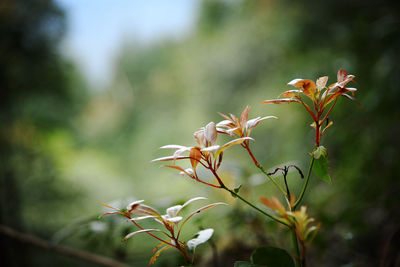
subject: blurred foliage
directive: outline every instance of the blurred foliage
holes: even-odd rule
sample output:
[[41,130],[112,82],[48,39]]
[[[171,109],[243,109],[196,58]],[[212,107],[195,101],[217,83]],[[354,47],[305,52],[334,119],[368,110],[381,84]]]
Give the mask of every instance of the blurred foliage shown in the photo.
[[[122,245],[119,241],[126,232],[134,230],[127,222],[105,218],[100,221],[96,219],[101,212],[100,203],[121,199],[118,207],[124,207],[132,199],[144,199],[161,210],[175,203],[181,203],[191,197],[202,196],[231,204],[225,211],[211,212],[194,223],[187,236],[202,228],[215,227],[214,245],[206,246],[199,253],[202,266],[211,266],[215,254],[221,266],[233,266],[234,260],[248,260],[252,248],[264,244],[290,248],[288,237],[279,227],[257,216],[223,192],[215,191],[178,176],[173,172],[150,164],[149,160],[162,155],[156,148],[166,144],[193,145],[192,133],[209,122],[222,120],[216,112],[239,114],[249,103],[252,107],[249,116],[276,115],[280,120],[263,122],[254,133],[254,151],[259,160],[268,168],[295,162],[305,170],[313,144],[311,122],[301,107],[296,105],[260,106],[262,100],[274,98],[284,89],[287,82],[295,78],[316,78],[327,74],[333,83],[338,69],[343,68],[356,76],[357,97],[364,107],[362,111],[355,104],[345,99],[340,100],[331,117],[335,124],[328,130],[321,143],[328,149],[333,185],[313,178],[305,201],[311,214],[324,224],[309,252],[310,266],[338,266],[349,264],[356,266],[393,266],[397,257],[400,213],[397,207],[399,147],[400,126],[396,122],[400,115],[398,106],[400,61],[400,18],[398,1],[359,1],[327,0],[278,1],[264,0],[222,1],[203,0],[199,6],[197,22],[191,35],[179,41],[166,40],[150,45],[127,40],[122,45],[115,63],[115,75],[107,90],[89,92],[74,65],[60,56],[56,47],[65,30],[62,11],[49,0],[24,1],[7,0],[0,2],[0,54],[1,122],[0,126],[1,160],[1,223],[48,238],[58,230],[52,240],[117,258],[134,265],[145,265],[155,244],[141,236]],[[243,183],[241,193],[254,200],[274,193],[274,189],[260,177],[247,156],[237,147],[225,154],[221,176],[233,187]],[[56,261],[70,267],[71,260],[49,254],[41,258],[38,251],[1,237],[3,258],[8,266],[48,265]],[[167,253],[158,259],[158,266],[175,266],[180,255]],[[287,177],[295,191],[301,183],[295,173]],[[23,258],[16,256],[17,252],[27,254]]]

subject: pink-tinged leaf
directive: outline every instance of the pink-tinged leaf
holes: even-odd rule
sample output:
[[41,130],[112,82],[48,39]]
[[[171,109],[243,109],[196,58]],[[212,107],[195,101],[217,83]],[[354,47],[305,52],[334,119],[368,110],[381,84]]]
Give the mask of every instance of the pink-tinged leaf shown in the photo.
[[340,69],[337,74],[337,81],[340,82],[344,81],[346,79],[347,75],[347,71],[346,71],[342,69]]
[[140,204],[136,209],[131,212],[132,213],[137,215],[141,215],[148,216],[146,215],[158,217],[162,216],[156,211],[156,210],[149,206],[148,205]]
[[245,137],[241,138],[235,139],[225,144],[221,147],[220,147],[216,153],[215,158],[217,158],[221,152],[222,152],[228,148],[234,145],[240,144],[247,140],[254,140],[253,138],[249,137]]
[[150,265],[154,264],[157,259],[162,252],[171,247],[172,246],[168,246],[164,247],[158,250],[151,258],[149,262],[149,266]]
[[201,146],[205,146],[206,141],[205,138],[204,132],[204,128],[201,129],[201,130],[194,132],[194,137],[197,143]]
[[222,113],[218,112],[218,114],[224,118],[229,121],[234,122],[230,117]]
[[246,123],[248,119],[248,115],[250,108],[250,106],[246,106],[246,107],[242,113],[241,116],[241,126],[243,127]]
[[214,122],[210,122],[210,123],[206,125],[204,132],[204,135],[207,142],[212,145],[215,143],[218,135],[217,134],[216,126]]
[[[188,205],[195,201],[200,200],[204,200],[208,198],[202,197],[196,197],[194,198],[193,198],[185,202],[182,206],[182,208],[183,208]],[[178,212],[179,214],[179,211]]]
[[363,108],[360,102],[355,98],[347,94],[342,94],[342,96],[347,98],[355,102],[359,105],[360,109],[364,109]]
[[195,172],[197,166],[199,162],[202,158],[202,154],[199,147],[193,147],[190,151],[190,160],[192,168]]
[[193,148],[191,147],[184,147],[180,149],[179,149],[176,151],[175,152],[173,155],[175,158],[179,158],[177,157],[181,156],[182,153],[189,151]]
[[187,159],[189,157],[181,156],[176,157],[172,156],[165,156],[167,157],[163,157],[152,160],[151,162],[166,161],[171,161],[183,159]]
[[267,100],[264,101],[260,104],[282,104],[295,102],[300,103],[300,101],[296,99],[288,98],[281,98],[283,99],[279,99]]
[[225,134],[231,136],[233,135],[233,131],[234,132],[239,128],[233,128],[227,127],[227,129],[219,128],[217,128],[217,132],[223,134]]
[[246,131],[248,131],[255,127],[262,121],[268,119],[274,118],[275,119],[279,119],[275,116],[267,116],[265,117],[258,117],[247,121],[246,126]]
[[142,229],[144,230],[139,230],[128,234],[128,235],[125,236],[123,240],[125,241],[132,237],[133,236],[137,234],[143,233],[154,232],[164,232],[158,229]]
[[297,97],[298,95],[301,91],[299,90],[290,90],[286,91],[282,93],[281,93],[280,97],[288,98]]
[[127,211],[130,212],[135,209],[143,202],[145,201],[143,200],[136,200],[138,201],[131,202],[127,207]]
[[316,84],[318,91],[320,91],[325,88],[326,85],[328,80],[328,76],[325,76],[318,78],[316,82]]

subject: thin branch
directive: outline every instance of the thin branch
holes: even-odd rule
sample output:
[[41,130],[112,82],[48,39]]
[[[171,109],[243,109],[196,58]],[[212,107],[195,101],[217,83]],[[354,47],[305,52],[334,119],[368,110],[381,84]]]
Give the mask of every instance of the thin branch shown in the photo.
[[0,233],[1,233],[9,237],[20,241],[26,243],[33,245],[65,255],[83,260],[94,263],[104,266],[117,267],[129,267],[129,265],[122,263],[111,258],[76,249],[70,248],[52,243],[46,240],[40,238],[36,236],[30,234],[22,233],[4,225],[0,225]]

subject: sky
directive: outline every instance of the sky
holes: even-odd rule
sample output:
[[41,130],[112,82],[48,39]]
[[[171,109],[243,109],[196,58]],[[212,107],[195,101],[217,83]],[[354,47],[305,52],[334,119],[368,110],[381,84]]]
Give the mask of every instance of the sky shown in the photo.
[[190,32],[196,19],[196,9],[200,0],[75,0],[55,0],[65,10],[67,23],[67,33],[60,49],[64,55],[73,60],[83,72],[87,80],[92,87],[99,86],[108,82],[112,75],[113,61],[123,40],[135,39],[146,44],[165,38],[172,39],[182,38]]

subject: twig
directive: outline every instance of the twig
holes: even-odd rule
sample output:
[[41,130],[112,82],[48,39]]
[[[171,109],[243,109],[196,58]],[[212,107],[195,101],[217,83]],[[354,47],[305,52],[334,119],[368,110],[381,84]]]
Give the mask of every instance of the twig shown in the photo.
[[41,247],[64,255],[99,264],[103,266],[118,267],[128,267],[128,265],[107,257],[95,254],[80,250],[70,248],[59,245],[57,245],[33,235],[29,234],[22,233],[4,225],[0,225],[0,233],[1,233],[9,237],[20,241],[26,243]]

